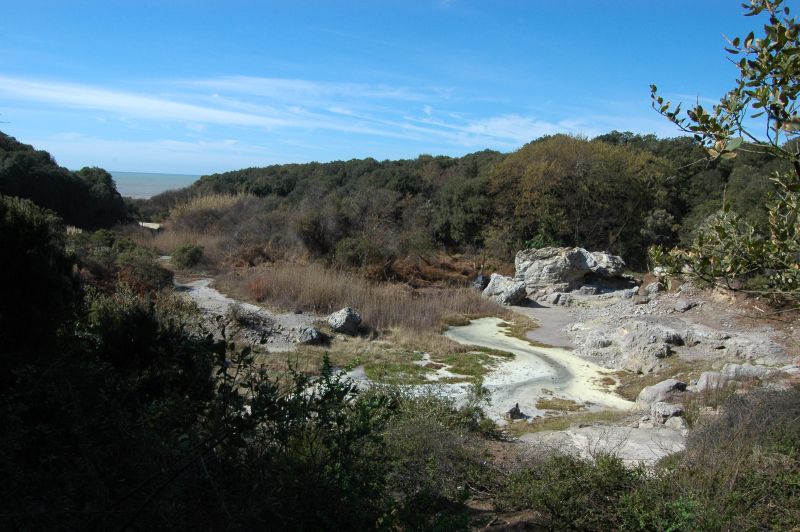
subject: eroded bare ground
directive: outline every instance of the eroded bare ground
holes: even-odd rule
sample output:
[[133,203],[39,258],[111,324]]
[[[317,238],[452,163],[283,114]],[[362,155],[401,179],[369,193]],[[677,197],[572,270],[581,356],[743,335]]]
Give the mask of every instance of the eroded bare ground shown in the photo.
[[[643,373],[669,373],[677,360],[690,363],[698,369],[723,369],[726,364],[749,364],[758,366],[777,367],[796,364],[800,343],[800,336],[791,316],[767,318],[756,301],[739,298],[717,290],[701,290],[686,284],[673,293],[657,292],[649,295],[625,298],[623,291],[597,295],[571,295],[566,306],[558,307],[560,313],[569,315],[568,321],[562,316],[551,322],[570,338],[577,355],[593,360],[606,367]],[[539,332],[531,331],[532,338],[536,338]],[[540,311],[540,318],[547,314]]]
[[263,346],[270,351],[284,352],[293,350],[298,336],[303,329],[313,326],[318,317],[303,313],[285,313],[273,312],[261,306],[239,301],[226,296],[211,286],[213,280],[207,277],[175,283],[176,290],[191,299],[206,316],[208,325],[217,325],[215,332],[220,333],[222,326],[226,326],[226,334],[238,336],[249,343]]
[[[588,456],[599,451],[612,452],[629,462],[652,462],[684,448],[688,417],[698,414],[713,415],[714,409],[703,404],[710,397],[754,386],[783,386],[800,379],[800,338],[795,316],[786,313],[772,314],[758,300],[743,298],[718,290],[702,290],[686,284],[671,292],[660,291],[633,297],[623,291],[597,295],[570,294],[559,299],[562,304],[534,303],[512,309],[539,322],[539,327],[526,334],[531,341],[572,346],[574,355],[616,372],[622,384],[617,391],[632,400],[637,398],[641,389],[673,377],[687,386],[687,390],[671,390],[662,397],[640,397],[633,412],[608,420],[593,420],[584,416],[575,416],[575,421],[550,419],[525,426],[518,422],[512,426],[521,441],[536,447],[552,447]],[[709,387],[709,376],[722,379]],[[678,415],[660,415],[663,409]],[[697,383],[703,372],[710,372]]]

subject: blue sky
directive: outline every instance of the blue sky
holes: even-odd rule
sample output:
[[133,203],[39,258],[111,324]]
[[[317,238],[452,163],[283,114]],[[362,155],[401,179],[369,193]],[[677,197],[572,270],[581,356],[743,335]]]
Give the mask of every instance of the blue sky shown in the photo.
[[567,133],[594,136],[614,129],[673,136],[678,132],[649,107],[649,83],[654,83],[672,100],[716,99],[731,86],[737,70],[725,59],[723,35],[744,35],[758,23],[742,16],[739,0],[581,0],[477,1],[457,0],[405,1],[157,1],[4,2],[0,65],[0,129],[26,143],[50,151],[60,164],[73,168],[94,164],[112,170],[201,174],[267,164],[361,158],[412,158],[422,153],[458,155],[489,148],[509,152],[544,134]]

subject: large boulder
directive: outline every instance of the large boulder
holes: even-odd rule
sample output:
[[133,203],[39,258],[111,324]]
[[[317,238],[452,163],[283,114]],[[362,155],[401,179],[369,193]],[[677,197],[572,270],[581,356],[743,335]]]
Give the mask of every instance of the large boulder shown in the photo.
[[687,384],[675,379],[667,379],[656,384],[643,388],[636,399],[640,403],[651,404],[659,402],[664,402],[670,397],[675,394],[686,390]]
[[584,284],[584,279],[588,273],[598,278],[611,278],[621,276],[625,265],[621,258],[604,252],[590,252],[582,248],[546,247],[546,248],[522,250],[518,252],[515,259],[516,279],[524,283],[528,293],[534,292],[555,286],[560,291],[572,290]]
[[521,302],[526,296],[526,289],[524,283],[508,277],[499,274],[493,273],[488,284],[481,294],[485,297],[493,299],[499,303],[505,305],[512,305]]
[[361,322],[361,318],[358,312],[350,307],[347,307],[331,314],[327,319],[328,323],[334,331],[341,333],[353,335],[357,333]]
[[624,272],[625,264],[624,260],[620,257],[604,251],[597,251],[595,252],[591,252],[591,256],[594,260],[594,265],[591,272],[602,278],[612,278],[621,276]]

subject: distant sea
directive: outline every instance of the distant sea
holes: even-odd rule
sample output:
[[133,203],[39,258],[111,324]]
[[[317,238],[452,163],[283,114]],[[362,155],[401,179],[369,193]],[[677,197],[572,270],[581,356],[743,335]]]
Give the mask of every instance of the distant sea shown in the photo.
[[110,171],[116,183],[118,190],[122,196],[137,198],[148,198],[163,191],[185,187],[197,180],[200,176],[195,175],[177,174],[149,173],[114,171]]

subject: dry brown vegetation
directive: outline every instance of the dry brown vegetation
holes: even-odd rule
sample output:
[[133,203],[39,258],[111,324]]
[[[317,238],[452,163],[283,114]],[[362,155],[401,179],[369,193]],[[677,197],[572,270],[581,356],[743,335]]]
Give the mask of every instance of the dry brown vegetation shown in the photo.
[[699,377],[702,372],[712,369],[708,363],[696,362],[689,362],[676,355],[673,355],[664,359],[664,366],[658,370],[647,374],[641,374],[626,370],[619,370],[615,373],[620,385],[614,390],[617,394],[631,401],[635,401],[642,389],[655,384],[669,378],[675,378],[686,382]]
[[458,317],[507,316],[507,310],[470,289],[439,289],[417,290],[395,283],[375,283],[367,280],[354,273],[326,268],[319,265],[286,265],[282,264],[248,270],[227,276],[220,282],[225,289],[253,300],[270,304],[285,310],[300,309],[321,314],[327,314],[348,306],[358,309],[365,325],[375,330],[402,329],[417,332],[438,332],[443,323]]
[[523,434],[544,431],[556,431],[565,430],[575,425],[584,424],[615,424],[631,416],[630,412],[615,410],[598,410],[596,411],[578,411],[573,413],[552,415],[538,418],[528,421],[516,421],[509,424],[506,430],[512,435],[519,436]]
[[537,409],[570,412],[585,410],[585,406],[577,403],[573,400],[562,398],[552,397],[554,398],[542,398],[537,401],[536,405]]

